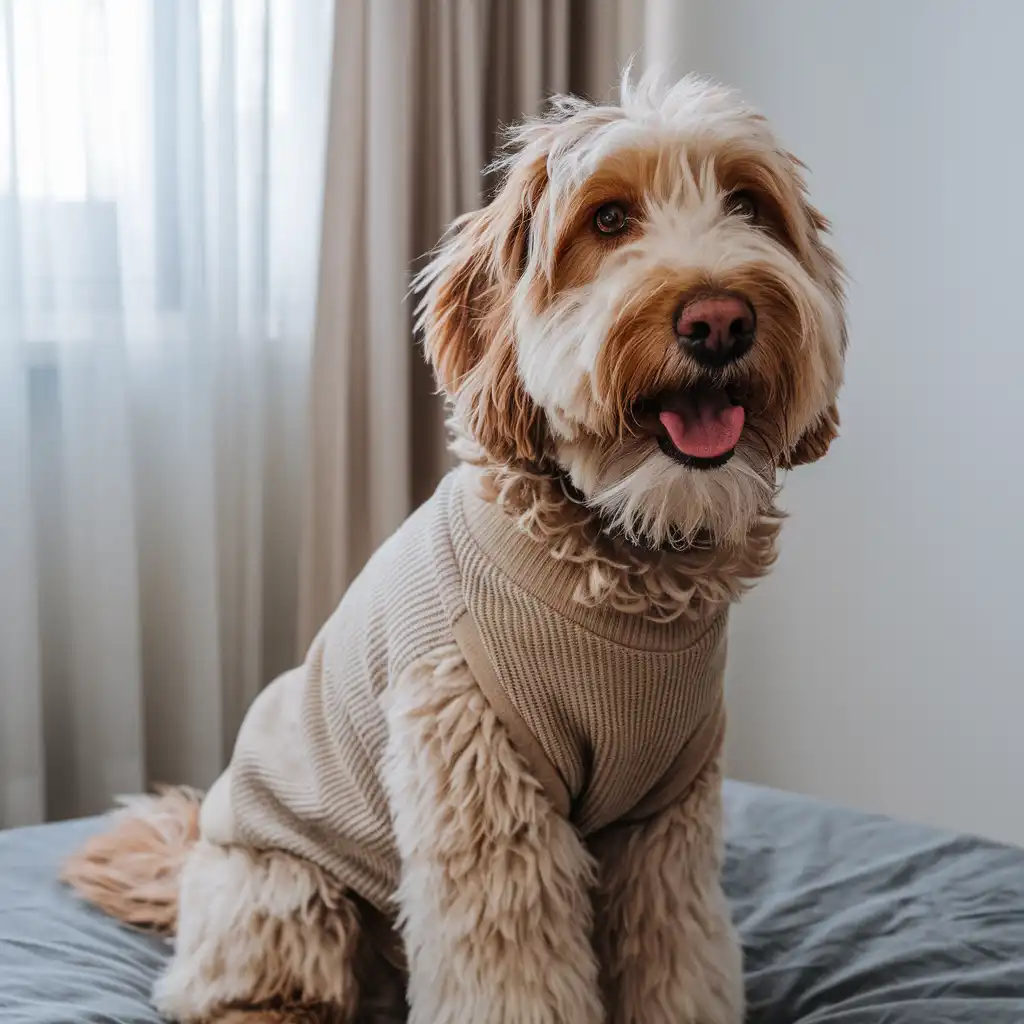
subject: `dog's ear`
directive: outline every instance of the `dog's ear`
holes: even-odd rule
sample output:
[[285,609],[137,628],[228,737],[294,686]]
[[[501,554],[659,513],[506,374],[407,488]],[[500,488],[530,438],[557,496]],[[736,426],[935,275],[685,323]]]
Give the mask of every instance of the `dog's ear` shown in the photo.
[[[831,384],[831,395],[836,395],[842,376],[842,364],[847,346],[845,274],[842,266],[827,241],[831,229],[828,220],[814,207],[804,199],[804,210],[809,229],[810,255],[807,264],[810,272],[831,298],[838,323],[838,343],[837,364]],[[839,432],[839,413],[834,399],[817,420],[809,427],[780,461],[785,469],[815,462],[824,456]],[[793,157],[794,164],[801,166]]]
[[448,236],[416,282],[423,294],[419,322],[426,354],[441,390],[446,393],[459,420],[491,455],[502,461],[540,461],[545,441],[543,414],[525,390],[518,372],[512,312],[513,294],[528,264],[531,222],[547,183],[546,162],[539,159],[513,166],[497,196],[487,207],[463,216],[453,224]]
[[792,468],[817,461],[826,454],[832,441],[838,436],[839,424],[839,414],[834,402],[816,423],[801,436],[790,452],[786,453],[781,461],[782,468]]

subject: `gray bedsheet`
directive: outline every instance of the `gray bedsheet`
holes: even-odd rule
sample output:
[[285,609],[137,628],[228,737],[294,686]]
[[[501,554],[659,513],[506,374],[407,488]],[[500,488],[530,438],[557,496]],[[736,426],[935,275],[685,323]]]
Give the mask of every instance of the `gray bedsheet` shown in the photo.
[[[893,822],[754,787],[732,784],[727,787],[728,835],[726,885],[745,944],[750,1023],[755,1024],[939,1024],[943,1022],[1024,1023],[1024,851]],[[0,833],[0,1023],[5,1024],[75,1024],[100,1021],[140,1024],[159,1020],[147,1004],[148,988],[168,953],[162,941],[121,927],[76,902],[53,881],[59,859],[100,823],[94,820]]]

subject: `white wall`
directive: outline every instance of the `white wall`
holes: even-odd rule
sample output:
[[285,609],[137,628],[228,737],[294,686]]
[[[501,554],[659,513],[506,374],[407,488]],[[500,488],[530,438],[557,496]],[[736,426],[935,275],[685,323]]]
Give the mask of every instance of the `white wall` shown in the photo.
[[813,197],[836,224],[836,244],[853,278],[850,297],[851,348],[842,403],[843,435],[825,462],[790,474],[782,502],[791,512],[776,573],[735,614],[730,658],[731,772],[737,776],[894,814],[1024,842],[1024,207],[1024,3],[1013,0],[689,0],[684,65],[735,84],[773,120],[785,143],[811,166]]

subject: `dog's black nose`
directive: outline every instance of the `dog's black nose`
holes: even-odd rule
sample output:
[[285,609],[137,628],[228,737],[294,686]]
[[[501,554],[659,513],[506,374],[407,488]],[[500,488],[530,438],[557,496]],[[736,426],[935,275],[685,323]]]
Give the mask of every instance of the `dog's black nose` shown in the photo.
[[707,366],[722,366],[743,356],[753,346],[756,329],[756,314],[750,302],[744,296],[728,293],[706,293],[683,302],[678,312],[674,325],[677,336],[685,349],[694,359]]

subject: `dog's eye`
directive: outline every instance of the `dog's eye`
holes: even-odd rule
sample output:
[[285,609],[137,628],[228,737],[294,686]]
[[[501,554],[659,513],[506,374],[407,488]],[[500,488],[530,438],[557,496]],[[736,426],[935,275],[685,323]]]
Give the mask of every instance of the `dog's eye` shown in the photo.
[[612,202],[602,205],[596,212],[594,219],[595,228],[604,235],[613,235],[619,233],[626,227],[628,218],[625,208],[621,204]]
[[756,200],[749,192],[739,191],[730,195],[727,201],[726,206],[728,213],[753,221],[757,219],[758,212]]

